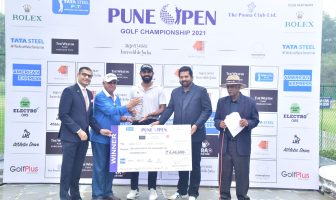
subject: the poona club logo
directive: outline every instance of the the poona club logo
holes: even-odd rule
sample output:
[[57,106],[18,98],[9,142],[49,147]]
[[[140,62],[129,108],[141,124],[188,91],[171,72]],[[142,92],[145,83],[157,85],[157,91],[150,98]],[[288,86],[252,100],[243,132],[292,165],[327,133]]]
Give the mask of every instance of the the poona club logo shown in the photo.
[[286,119],[290,119],[290,121],[295,123],[300,122],[307,119],[309,115],[309,113],[305,114],[301,114],[301,108],[299,104],[297,103],[292,103],[290,107],[290,113],[287,113],[283,114],[283,118]]
[[41,22],[42,20],[42,16],[38,15],[32,15],[31,12],[33,9],[33,7],[29,4],[24,4],[23,6],[22,4],[22,9],[24,12],[24,14],[13,14],[12,16],[12,20],[15,21],[22,21],[37,22]]
[[277,17],[276,13],[274,12],[268,12],[258,11],[258,6],[253,2],[252,2],[246,5],[246,11],[236,12],[229,12],[228,15],[229,17],[234,18],[259,18],[257,19],[266,18],[273,18]]
[[26,118],[36,114],[39,112],[39,107],[37,107],[31,108],[31,104],[30,100],[26,97],[24,97],[19,101],[20,107],[18,108],[13,108],[12,112],[16,115],[23,117],[21,118]]

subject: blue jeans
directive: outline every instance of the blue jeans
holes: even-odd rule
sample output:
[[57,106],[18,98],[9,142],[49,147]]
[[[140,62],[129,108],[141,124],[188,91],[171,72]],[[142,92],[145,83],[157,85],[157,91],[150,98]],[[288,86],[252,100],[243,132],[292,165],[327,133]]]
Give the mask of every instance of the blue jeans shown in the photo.
[[109,172],[110,145],[108,144],[104,144],[95,142],[91,142],[92,147],[93,159],[93,165],[92,186],[92,198],[105,198],[113,195],[112,189],[112,185],[114,174],[113,172]]

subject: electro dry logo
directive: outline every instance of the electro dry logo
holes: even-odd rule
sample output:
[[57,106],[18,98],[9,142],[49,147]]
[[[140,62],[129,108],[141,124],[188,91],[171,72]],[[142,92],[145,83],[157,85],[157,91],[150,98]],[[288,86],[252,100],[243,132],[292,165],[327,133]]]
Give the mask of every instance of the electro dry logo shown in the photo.
[[200,10],[186,10],[182,9],[175,5],[171,4],[165,4],[161,9],[159,13],[160,16],[158,17],[158,12],[154,9],[130,9],[120,8],[122,9],[114,8],[108,8],[108,22],[113,23],[119,21],[123,23],[128,24],[132,23],[133,24],[137,23],[142,24],[157,24],[159,17],[164,24],[171,25],[189,25],[191,24],[200,26],[203,25],[216,25],[216,11]]
[[309,173],[298,171],[286,172],[288,171],[282,171],[281,174],[282,177],[287,178],[302,180],[308,180],[310,176]]
[[54,14],[60,14],[79,15],[89,15],[90,11],[90,0],[52,0],[52,10]]
[[41,86],[41,65],[39,64],[13,64],[13,86]]
[[39,107],[35,108],[30,108],[30,101],[27,97],[23,97],[20,102],[20,108],[14,108],[13,111],[14,114],[18,114],[19,115],[23,118],[29,117],[34,114],[38,114],[37,113],[39,109]]
[[10,172],[17,173],[33,174],[34,174],[38,173],[39,169],[37,166],[25,165],[27,166],[10,166]]
[[284,91],[295,92],[311,92],[312,90],[312,70],[284,70]]
[[307,119],[309,114],[308,113],[306,114],[301,114],[301,109],[299,104],[297,103],[292,103],[290,107],[290,114],[286,113],[283,116],[284,119],[290,119],[291,122],[295,122],[296,123],[302,121],[300,120],[305,120]]

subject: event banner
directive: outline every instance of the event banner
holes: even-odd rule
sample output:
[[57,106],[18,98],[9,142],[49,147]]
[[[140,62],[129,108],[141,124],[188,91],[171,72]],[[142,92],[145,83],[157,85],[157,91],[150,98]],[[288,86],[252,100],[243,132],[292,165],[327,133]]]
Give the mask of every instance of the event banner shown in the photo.
[[[181,1],[173,0],[160,1],[156,0],[107,0],[103,1],[79,0],[6,0],[6,22],[6,88],[4,167],[4,183],[59,183],[62,160],[62,146],[58,134],[61,122],[58,116],[59,102],[63,89],[77,82],[77,74],[80,67],[87,66],[93,70],[93,76],[89,88],[94,95],[102,90],[102,79],[108,73],[115,73],[118,78],[117,88],[114,92],[121,100],[123,106],[130,100],[130,91],[133,86],[137,86],[143,81],[139,74],[141,65],[152,64],[154,73],[153,82],[162,87],[168,104],[172,90],[181,86],[177,70],[182,66],[192,67],[194,83],[205,88],[211,100],[212,114],[205,124],[207,138],[202,142],[201,157],[201,185],[210,186],[218,186],[218,156],[221,148],[218,139],[218,131],[214,126],[214,114],[216,110],[218,99],[228,95],[227,89],[219,86],[225,83],[228,76],[234,74],[239,75],[246,87],[240,92],[256,101],[260,122],[252,131],[251,146],[250,187],[318,189],[319,147],[320,66],[322,21],[322,0],[254,0],[248,1],[224,0],[185,0]],[[93,154],[89,145],[81,177],[81,183],[91,183]],[[157,185],[176,185],[178,178],[177,171],[158,171]],[[116,154],[115,161],[119,166],[131,163],[124,151]],[[117,184],[129,184],[127,173],[119,172],[113,182]],[[147,184],[147,173],[140,173],[139,184]],[[174,115],[164,125],[172,125]],[[150,142],[145,134],[147,140],[138,140],[142,142]]]
[[112,134],[110,142],[110,172],[124,172],[147,171],[189,171],[192,169],[191,150],[191,125],[159,125],[155,126],[145,125],[130,125],[126,126],[111,126]]

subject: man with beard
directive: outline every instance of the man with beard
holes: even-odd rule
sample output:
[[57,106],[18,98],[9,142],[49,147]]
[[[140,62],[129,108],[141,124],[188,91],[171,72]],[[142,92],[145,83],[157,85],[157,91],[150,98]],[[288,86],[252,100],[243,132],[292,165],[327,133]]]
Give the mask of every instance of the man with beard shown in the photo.
[[[139,97],[142,99],[142,103],[141,103],[135,107],[136,111],[136,115],[133,119],[132,125],[148,125],[156,121],[161,113],[165,110],[166,106],[166,102],[164,93],[162,87],[159,86],[153,83],[152,79],[154,74],[152,65],[147,64],[143,64],[140,69],[140,75],[142,79],[141,84],[132,88],[130,96],[131,99]],[[149,196],[149,200],[155,200],[159,197],[156,192],[156,188],[157,172],[148,172],[148,190],[150,191]],[[131,172],[131,190],[127,196],[127,199],[136,199],[139,195],[138,181],[139,179],[139,172]]]
[[212,112],[211,102],[207,90],[203,87],[198,86],[193,83],[193,73],[190,67],[184,66],[179,69],[179,79],[181,86],[172,91],[170,101],[166,109],[157,122],[151,123],[154,125],[164,124],[170,117],[174,113],[173,125],[184,124],[191,124],[192,150],[192,170],[190,174],[190,181],[188,189],[189,175],[189,171],[179,171],[179,179],[177,187],[177,192],[167,199],[171,199],[188,198],[189,194],[189,200],[195,200],[199,195],[199,189],[201,178],[200,164],[201,160],[201,148],[202,142],[205,138],[206,134],[204,125],[210,116]]

